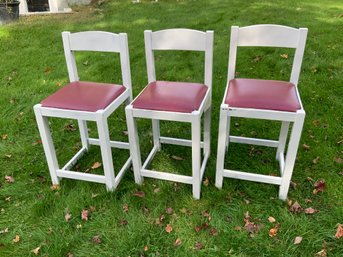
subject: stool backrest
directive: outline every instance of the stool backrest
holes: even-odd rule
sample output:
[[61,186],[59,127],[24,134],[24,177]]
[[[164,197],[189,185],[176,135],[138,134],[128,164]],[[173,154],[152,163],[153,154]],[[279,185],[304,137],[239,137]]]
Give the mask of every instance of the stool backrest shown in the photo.
[[204,84],[211,88],[212,84],[213,51],[213,31],[207,31],[205,32],[196,30],[186,29],[167,29],[153,32],[149,30],[144,31],[145,45],[148,79],[149,83],[155,81],[156,81],[155,67],[154,56],[154,50],[175,50],[196,51],[200,51],[205,52],[205,61]]
[[108,32],[98,31],[86,31],[84,32],[71,33],[69,32],[62,32],[62,36],[65,56],[67,65],[70,82],[77,81],[79,80],[74,54],[75,51],[86,51],[107,52],[120,53],[120,58],[123,86],[131,90],[131,78],[129,60],[129,55],[127,35],[126,33],[122,33],[118,34]]
[[256,25],[243,27],[233,26],[231,28],[230,46],[228,72],[228,82],[235,78],[235,71],[237,51],[237,47],[267,47],[290,48],[296,49],[295,52],[291,74],[290,78],[290,82],[297,86],[298,81],[303,57],[306,41],[308,29],[306,28],[298,28],[300,29],[279,25],[267,25]]

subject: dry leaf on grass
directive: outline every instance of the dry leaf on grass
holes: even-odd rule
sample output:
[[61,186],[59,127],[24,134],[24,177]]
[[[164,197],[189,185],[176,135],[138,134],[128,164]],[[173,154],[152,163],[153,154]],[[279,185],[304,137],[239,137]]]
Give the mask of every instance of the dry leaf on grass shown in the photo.
[[280,57],[284,59],[288,59],[288,54],[281,54]]
[[218,232],[216,228],[212,227],[209,232],[209,235],[214,236],[218,236]]
[[318,194],[316,193],[323,192],[325,190],[326,186],[325,180],[321,179],[321,180],[316,181],[314,185],[315,189],[313,190],[313,194]]
[[167,224],[165,230],[167,233],[171,233],[173,229],[171,225],[169,224]]
[[8,175],[5,175],[5,181],[8,183],[14,183],[15,181],[13,177]]
[[136,191],[134,194],[134,196],[136,196],[140,198],[144,198],[145,197],[145,193],[142,191]]
[[102,166],[102,163],[98,162],[95,162],[91,167],[91,169],[96,169]]
[[126,214],[129,210],[128,204],[124,204],[122,207],[123,210]]
[[327,249],[323,248],[325,249],[323,249],[315,254],[315,257],[327,257]]
[[310,148],[310,146],[306,144],[303,144],[302,146],[304,150],[309,150]]
[[318,155],[316,158],[312,160],[313,165],[314,164],[317,164],[319,161],[320,157]]
[[183,158],[175,155],[172,155],[171,158],[175,160],[182,161],[180,160],[185,160]]
[[304,210],[305,215],[306,214],[313,214],[319,211],[317,211],[317,210],[311,207],[307,208]]
[[169,207],[165,209],[166,214],[170,214],[169,215],[173,214],[173,209],[170,207]]
[[296,201],[289,209],[290,212],[296,213],[300,213],[302,210],[302,208],[300,204]]
[[65,218],[66,222],[69,222],[70,218],[71,220],[71,215],[68,211],[65,215]]
[[334,159],[335,162],[339,164],[343,164],[343,159],[339,157],[336,156]]
[[14,243],[18,243],[20,240],[20,236],[18,235],[17,234],[13,240]]
[[101,243],[101,239],[100,235],[97,235],[92,237],[92,242],[94,242],[96,244],[100,244]]
[[177,247],[181,245],[182,243],[181,239],[179,238],[178,237],[174,243],[174,246]]
[[85,209],[81,211],[81,219],[84,220],[88,221],[89,215],[89,210]]
[[343,229],[342,224],[338,224],[338,225],[335,236],[337,239],[341,239],[339,238],[343,237]]
[[199,250],[203,248],[203,244],[200,242],[196,242],[195,247],[196,250]]
[[34,254],[37,255],[38,255],[41,248],[40,246],[38,247],[36,247],[33,251]]
[[274,217],[270,216],[269,218],[268,216],[268,220],[270,223],[274,223],[276,221]]
[[303,238],[301,236],[297,236],[294,240],[294,243],[295,245],[300,244]]

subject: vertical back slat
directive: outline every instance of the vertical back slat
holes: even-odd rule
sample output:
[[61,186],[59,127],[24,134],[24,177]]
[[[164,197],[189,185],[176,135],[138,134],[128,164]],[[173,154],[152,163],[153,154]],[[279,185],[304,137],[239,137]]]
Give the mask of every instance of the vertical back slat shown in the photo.
[[67,66],[69,78],[70,83],[71,82],[78,81],[79,79],[74,54],[71,50],[70,43],[70,37],[71,33],[69,32],[62,32],[62,36],[64,51]]
[[210,88],[212,87],[212,80],[213,60],[213,47],[214,35],[213,31],[206,31],[206,38],[205,57],[205,73],[204,84]]
[[154,55],[152,45],[152,31],[150,30],[145,30],[144,33],[145,46],[146,60],[147,69],[148,81],[149,83],[155,81],[156,81],[155,64],[154,59]]

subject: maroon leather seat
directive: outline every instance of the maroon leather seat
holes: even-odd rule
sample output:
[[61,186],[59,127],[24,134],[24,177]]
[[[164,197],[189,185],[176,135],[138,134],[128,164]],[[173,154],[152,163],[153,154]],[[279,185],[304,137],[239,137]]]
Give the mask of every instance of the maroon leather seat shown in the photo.
[[288,82],[271,80],[249,79],[234,79],[229,82],[229,88],[226,96],[225,103],[233,107],[261,109],[295,112],[301,108],[298,99],[294,84]]
[[65,109],[84,111],[95,112],[99,110],[104,109],[114,100],[121,94],[125,91],[125,87],[121,85],[118,85],[102,83],[88,82],[79,81],[77,82],[73,82],[68,84],[59,90],[42,101],[41,103],[43,107],[47,107]]
[[132,104],[134,108],[141,109],[178,112],[186,113],[190,113],[195,110],[198,110],[202,102],[207,91],[207,87],[203,84],[182,82],[155,81],[148,84],[147,86]]

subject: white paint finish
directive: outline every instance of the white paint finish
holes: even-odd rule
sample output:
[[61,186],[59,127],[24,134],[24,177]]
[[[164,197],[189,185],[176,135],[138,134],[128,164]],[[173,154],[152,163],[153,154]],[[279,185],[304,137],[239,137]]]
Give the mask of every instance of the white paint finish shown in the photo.
[[276,25],[263,24],[257,25],[243,27],[239,28],[239,34],[237,44],[239,46],[259,46],[266,47],[264,46],[273,47],[280,47],[295,48],[298,46],[299,38],[299,30],[291,27]]
[[279,185],[281,184],[281,178],[279,177],[264,175],[252,173],[237,171],[224,169],[223,173],[224,177],[239,179],[257,182],[272,184]]
[[[107,118],[122,104],[132,99],[131,86],[131,79],[128,49],[127,35],[123,33],[119,34],[115,34],[107,32],[95,32],[81,32],[72,34],[69,32],[62,32],[64,49],[70,81],[79,81],[73,50],[106,51],[119,52],[122,66],[122,79],[126,90],[103,110],[99,110],[96,112],[91,112],[72,110],[43,107],[39,104],[34,107],[38,126],[41,134],[42,142],[47,160],[51,177],[54,184],[58,184],[60,176],[61,177],[90,181],[106,184],[107,190],[114,190],[119,183],[124,173],[128,168],[131,162],[131,156],[126,162],[119,172],[118,176],[115,178],[111,147],[117,147],[123,149],[129,149],[128,143],[114,141],[110,141],[108,129]],[[81,140],[83,148],[60,170],[58,166],[55,150],[52,141],[47,119],[47,117],[55,117],[77,119],[80,130]],[[89,144],[100,145],[102,160],[105,175],[101,175],[91,176],[91,174],[73,172],[69,170],[83,154],[87,151]],[[99,139],[89,138],[87,127],[87,121],[95,121],[97,124]],[[95,37],[97,42],[96,46],[93,45]],[[80,43],[75,41],[80,39]]]
[[[235,78],[235,70],[238,46],[264,46],[277,47],[296,48],[291,75],[290,82],[297,86],[305,45],[307,33],[307,29],[297,29],[284,26],[274,25],[256,25],[240,28],[236,26],[231,26],[231,34],[229,58],[228,75],[227,83],[221,107],[220,122],[219,128],[216,176],[216,187],[222,188],[223,176],[228,177],[268,183],[280,185],[279,198],[285,200],[287,196],[289,185],[293,170],[297,150],[300,138],[305,114],[298,91],[296,86],[297,95],[301,108],[298,112],[288,112],[247,108],[238,108],[229,106],[224,102],[229,89],[228,82]],[[267,146],[277,148],[276,158],[279,162],[281,178],[279,178],[237,171],[224,170],[225,148],[225,143],[228,148],[229,142],[236,143],[244,143]],[[249,118],[282,121],[282,125],[278,141],[261,139],[247,138],[233,136],[229,136],[230,122],[231,117]],[[290,122],[293,122],[293,127],[286,157],[284,159],[284,151],[287,139]]]
[[141,172],[141,174],[145,177],[153,178],[158,179],[170,181],[183,183],[187,184],[191,184],[193,183],[193,179],[191,176],[187,176],[169,173],[165,172],[142,169]]
[[282,181],[279,191],[279,198],[283,200],[286,200],[292,175],[296,157],[299,143],[300,142],[301,134],[305,117],[305,112],[301,110],[297,112],[296,120],[295,121],[293,125],[289,143],[285,160],[283,172]]
[[119,35],[113,33],[101,31],[86,31],[82,32],[78,32],[70,34],[69,37],[70,51],[92,51],[111,52],[115,52],[119,53],[121,51],[120,46]]
[[57,170],[56,172],[59,177],[85,181],[99,183],[105,183],[105,177],[101,175],[91,174],[87,173],[79,172],[68,170]]
[[[200,196],[201,181],[210,151],[210,122],[211,100],[212,75],[213,57],[213,31],[204,32],[185,29],[172,29],[154,32],[148,30],[144,32],[146,57],[148,80],[150,82],[156,81],[154,54],[154,50],[182,50],[205,51],[205,66],[204,83],[209,87],[198,110],[188,113],[172,112],[141,109],[135,109],[132,105],[126,106],[126,114],[128,126],[131,156],[132,156],[136,183],[141,184],[144,176],[192,184],[193,186],[193,197],[199,200]],[[177,175],[163,172],[145,170],[149,163],[153,158],[161,143],[167,143],[192,147],[192,177]],[[150,153],[142,168],[138,136],[135,118],[145,118],[152,119],[154,147]],[[187,122],[192,124],[192,140],[179,139],[160,136],[159,125],[160,120]],[[201,132],[201,117],[205,110],[204,143],[200,142]],[[206,147],[204,159],[201,166],[201,146]],[[136,98],[140,96],[141,92]]]
[[233,143],[238,143],[256,145],[270,147],[278,147],[279,144],[278,141],[272,140],[263,139],[253,138],[244,137],[234,136],[229,136],[229,141]]
[[[130,149],[129,143],[125,142],[115,141],[110,140],[112,141],[109,141],[111,147],[113,148],[126,149]],[[88,140],[89,144],[94,145],[100,145],[100,143],[99,139],[92,138],[88,138]]]
[[[168,137],[160,137],[160,141],[161,143],[177,145],[183,146],[187,146],[191,147],[192,145],[192,141],[187,139],[174,138]],[[203,148],[205,143],[201,142],[200,143],[201,148]]]
[[177,50],[198,51],[206,51],[206,36],[205,32],[195,30],[187,29],[168,29],[166,30],[162,30],[154,32],[151,32],[152,46],[152,50]]

